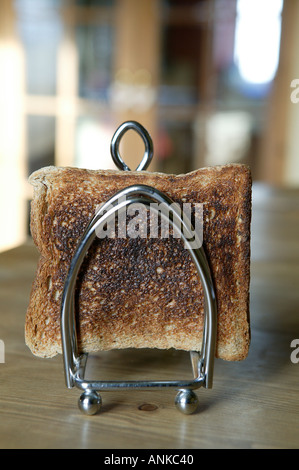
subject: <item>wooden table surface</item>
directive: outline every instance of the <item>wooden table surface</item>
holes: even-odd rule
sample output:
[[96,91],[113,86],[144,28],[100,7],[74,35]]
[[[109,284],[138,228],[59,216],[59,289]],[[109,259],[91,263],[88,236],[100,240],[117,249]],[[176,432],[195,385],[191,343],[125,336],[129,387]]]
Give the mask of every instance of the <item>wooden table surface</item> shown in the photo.
[[[199,389],[198,394],[200,405],[197,413],[185,417],[174,408],[175,390],[102,392],[103,409],[97,416],[87,417],[78,412],[77,403],[80,393],[77,389],[68,390],[65,386],[61,356],[47,360],[34,357],[24,343],[24,322],[31,284],[34,277],[38,254],[31,243],[7,252],[0,254],[0,339],[5,343],[5,363],[0,363],[0,448],[91,448],[114,449],[189,449],[212,448],[299,448],[299,364],[291,362],[291,341],[299,337],[299,191],[274,190],[261,185],[255,185],[253,196],[251,308],[252,341],[248,358],[244,362],[232,363],[216,360],[213,390]],[[188,353],[169,351],[114,351],[89,358],[88,366],[93,377],[121,380],[185,378],[191,371]]]

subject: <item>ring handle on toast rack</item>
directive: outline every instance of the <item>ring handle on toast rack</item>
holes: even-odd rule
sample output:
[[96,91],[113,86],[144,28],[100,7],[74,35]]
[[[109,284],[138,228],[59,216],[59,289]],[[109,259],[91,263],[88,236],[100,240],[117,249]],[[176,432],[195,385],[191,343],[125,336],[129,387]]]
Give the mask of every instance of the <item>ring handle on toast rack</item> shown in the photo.
[[[197,407],[197,398],[193,390],[200,387],[211,388],[213,383],[213,369],[216,345],[217,323],[217,309],[215,292],[210,270],[201,242],[197,239],[196,248],[190,240],[197,236],[190,221],[183,217],[181,210],[168,196],[153,187],[145,185],[133,185],[118,192],[107,201],[96,213],[90,221],[83,234],[71,261],[70,267],[64,285],[61,307],[61,329],[62,347],[66,384],[68,388],[77,387],[83,392],[79,400],[79,407],[85,414],[95,414],[101,406],[101,399],[97,392],[117,389],[159,389],[167,387],[171,387],[179,391],[176,398],[176,407],[185,414],[191,414]],[[199,344],[198,351],[190,351],[194,380],[154,381],[132,381],[122,382],[112,381],[108,382],[102,381],[84,380],[85,367],[88,354],[79,354],[77,338],[74,295],[78,273],[88,250],[98,233],[116,214],[126,210],[129,205],[138,203],[148,206],[160,213],[181,235],[195,265],[203,288],[204,298],[204,327],[201,348]]]
[[153,156],[153,143],[151,138],[148,132],[142,125],[135,121],[126,121],[117,129],[112,138],[110,148],[113,161],[118,169],[125,171],[132,171],[125,163],[120,155],[119,151],[119,147],[121,139],[126,132],[131,129],[136,131],[142,138],[145,145],[145,152],[141,162],[137,167],[135,171],[139,171],[146,170],[150,164],[152,160]]

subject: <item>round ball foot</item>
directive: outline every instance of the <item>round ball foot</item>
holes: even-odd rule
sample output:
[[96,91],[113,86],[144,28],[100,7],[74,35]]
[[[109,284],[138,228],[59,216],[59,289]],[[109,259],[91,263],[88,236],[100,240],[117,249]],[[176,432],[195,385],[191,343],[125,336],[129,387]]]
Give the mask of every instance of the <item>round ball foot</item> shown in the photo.
[[102,405],[102,400],[100,396],[97,392],[93,391],[85,391],[80,397],[78,401],[78,405],[80,410],[83,414],[91,416],[92,415],[94,415],[99,412],[100,409]]
[[181,390],[177,395],[175,401],[175,405],[178,410],[184,414],[191,414],[195,412],[198,406],[198,399],[196,394],[191,390]]

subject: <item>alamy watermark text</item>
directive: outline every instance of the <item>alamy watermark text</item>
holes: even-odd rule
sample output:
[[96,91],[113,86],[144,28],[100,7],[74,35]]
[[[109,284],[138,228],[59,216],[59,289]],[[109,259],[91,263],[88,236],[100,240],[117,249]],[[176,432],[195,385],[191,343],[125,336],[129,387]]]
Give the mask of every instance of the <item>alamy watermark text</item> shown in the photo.
[[296,78],[292,80],[290,86],[293,90],[291,93],[290,98],[292,103],[295,104],[299,103],[299,79],[297,78]]
[[[104,214],[112,213],[104,224],[97,226],[95,230],[97,237],[101,239],[106,238],[163,238],[161,239],[169,238],[171,233],[174,238],[183,238],[185,241],[185,246],[193,249],[197,249],[201,247],[203,242],[203,203],[184,203],[181,208],[177,203],[169,204],[153,202],[147,205],[140,203],[133,203],[126,205],[126,197],[122,197],[116,202],[121,206],[125,209],[116,211],[113,205],[105,208]],[[101,210],[101,205],[96,208],[96,214]],[[176,220],[175,224],[172,223]]]
[[290,346],[294,349],[293,350],[291,353],[290,358],[292,363],[294,364],[298,364],[299,362],[299,339],[293,339]]
[[5,363],[5,346],[4,341],[0,339],[0,363]]

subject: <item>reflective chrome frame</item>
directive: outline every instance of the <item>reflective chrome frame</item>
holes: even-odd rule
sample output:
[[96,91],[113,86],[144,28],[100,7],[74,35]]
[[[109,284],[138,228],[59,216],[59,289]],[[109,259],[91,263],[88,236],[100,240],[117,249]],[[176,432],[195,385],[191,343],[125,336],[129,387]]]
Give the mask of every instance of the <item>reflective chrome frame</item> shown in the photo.
[[[190,221],[183,217],[181,209],[167,196],[155,188],[145,185],[134,185],[119,191],[112,197],[98,210],[85,229],[71,262],[64,286],[61,307],[61,335],[66,387],[71,388],[75,386],[84,392],[81,398],[81,410],[89,414],[94,414],[94,410],[98,411],[100,400],[96,392],[101,391],[109,391],[117,389],[133,389],[144,390],[171,387],[182,392],[195,390],[201,387],[211,388],[213,384],[213,370],[216,344],[217,326],[217,309],[215,292],[211,274],[204,250],[199,241],[197,249],[193,247],[191,241],[194,237],[194,231]],[[119,214],[132,204],[151,205],[151,209],[155,210],[154,202],[159,204],[159,213],[170,222],[174,229],[178,231],[187,248],[196,267],[203,289],[205,305],[204,314],[204,326],[202,342],[197,351],[190,351],[193,374],[193,380],[156,381],[103,381],[85,380],[84,375],[88,354],[79,354],[77,338],[74,295],[77,277],[86,253],[95,239],[97,230],[99,230],[117,214]],[[186,397],[183,392],[179,398],[177,406],[180,410],[186,413],[194,412],[194,408],[190,403],[195,398],[188,394],[186,406]],[[97,406],[93,407],[95,401],[97,402]]]

